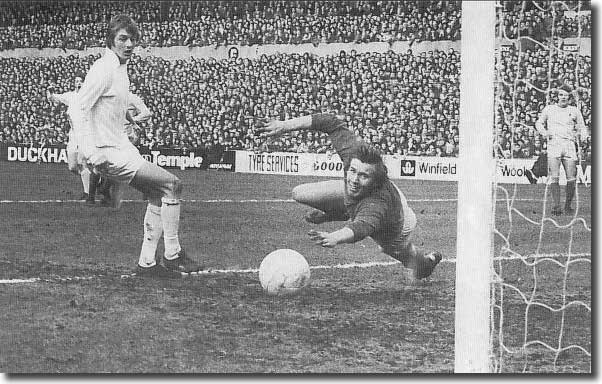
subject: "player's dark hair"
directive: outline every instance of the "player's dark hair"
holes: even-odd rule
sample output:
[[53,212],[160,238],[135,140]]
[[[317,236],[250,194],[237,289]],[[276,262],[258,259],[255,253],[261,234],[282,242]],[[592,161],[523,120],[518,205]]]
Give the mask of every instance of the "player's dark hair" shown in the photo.
[[85,73],[84,73],[80,71],[76,71],[74,74],[74,78],[77,78],[78,77],[82,79],[82,80],[85,79]]
[[106,47],[110,48],[114,45],[114,41],[118,31],[124,29],[131,35],[132,39],[138,41],[141,35],[139,30],[136,24],[130,16],[124,14],[120,14],[113,17],[110,21],[107,28],[106,41],[105,40]]
[[374,186],[375,188],[379,188],[388,180],[387,169],[384,164],[382,156],[379,150],[373,147],[367,145],[363,145],[358,148],[355,154],[352,158],[356,158],[363,163],[370,164],[375,166],[375,173],[374,177],[375,181]]
[[562,90],[566,92],[570,95],[573,90],[573,89],[570,85],[566,84],[564,84],[558,88],[558,90]]

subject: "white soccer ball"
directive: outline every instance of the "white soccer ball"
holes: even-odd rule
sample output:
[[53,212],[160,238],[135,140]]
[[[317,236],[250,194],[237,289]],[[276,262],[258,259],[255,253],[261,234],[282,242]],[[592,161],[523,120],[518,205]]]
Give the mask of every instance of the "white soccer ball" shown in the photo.
[[310,284],[310,270],[309,265],[303,255],[291,249],[278,249],[268,254],[261,263],[259,269],[259,278],[261,285],[266,292],[271,295],[291,295],[296,293]]

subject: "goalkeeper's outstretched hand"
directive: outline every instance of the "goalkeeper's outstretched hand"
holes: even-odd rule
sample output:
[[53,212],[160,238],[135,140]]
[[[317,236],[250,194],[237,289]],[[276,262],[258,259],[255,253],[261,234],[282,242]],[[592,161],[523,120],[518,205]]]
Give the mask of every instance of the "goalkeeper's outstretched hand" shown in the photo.
[[257,123],[257,127],[256,132],[260,134],[261,137],[270,137],[279,136],[287,132],[284,125],[282,121],[276,120],[259,120]]
[[338,242],[331,233],[312,230],[308,232],[310,238],[314,243],[323,247],[334,248],[338,243]]

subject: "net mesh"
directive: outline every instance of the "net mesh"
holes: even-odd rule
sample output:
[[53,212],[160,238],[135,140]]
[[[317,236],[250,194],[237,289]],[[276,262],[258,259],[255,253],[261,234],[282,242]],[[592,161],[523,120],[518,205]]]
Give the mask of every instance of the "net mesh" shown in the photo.
[[[532,372],[591,372],[591,216],[589,187],[578,185],[575,198],[575,211],[572,215],[551,216],[551,196],[548,184],[543,176],[536,185],[517,183],[495,185],[496,208],[491,319],[492,370],[501,373]],[[496,48],[495,125],[494,146],[498,165],[516,162],[517,158],[531,158],[530,162],[522,159],[523,164],[530,164],[546,147],[545,139],[536,133],[535,122],[543,106],[555,102],[555,90],[564,83],[576,88],[574,100],[590,127],[591,59],[589,52],[582,52],[583,43],[588,41],[589,2],[559,2],[525,1],[521,2],[502,2],[497,5]],[[584,163],[579,163],[578,181],[584,182]],[[581,145],[588,152],[588,137]],[[531,165],[522,167],[523,173]]]

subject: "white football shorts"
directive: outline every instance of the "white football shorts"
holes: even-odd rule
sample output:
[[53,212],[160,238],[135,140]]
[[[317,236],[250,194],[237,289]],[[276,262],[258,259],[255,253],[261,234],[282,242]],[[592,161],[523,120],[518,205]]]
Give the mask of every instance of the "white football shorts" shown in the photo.
[[123,183],[129,183],[134,177],[136,173],[146,161],[140,154],[138,150],[135,146],[128,142],[119,147],[99,147],[88,157],[87,162],[92,171],[115,181]]
[[548,158],[558,158],[572,160],[578,160],[577,152],[575,146],[575,142],[568,139],[555,138],[548,140],[547,149],[548,154]]

